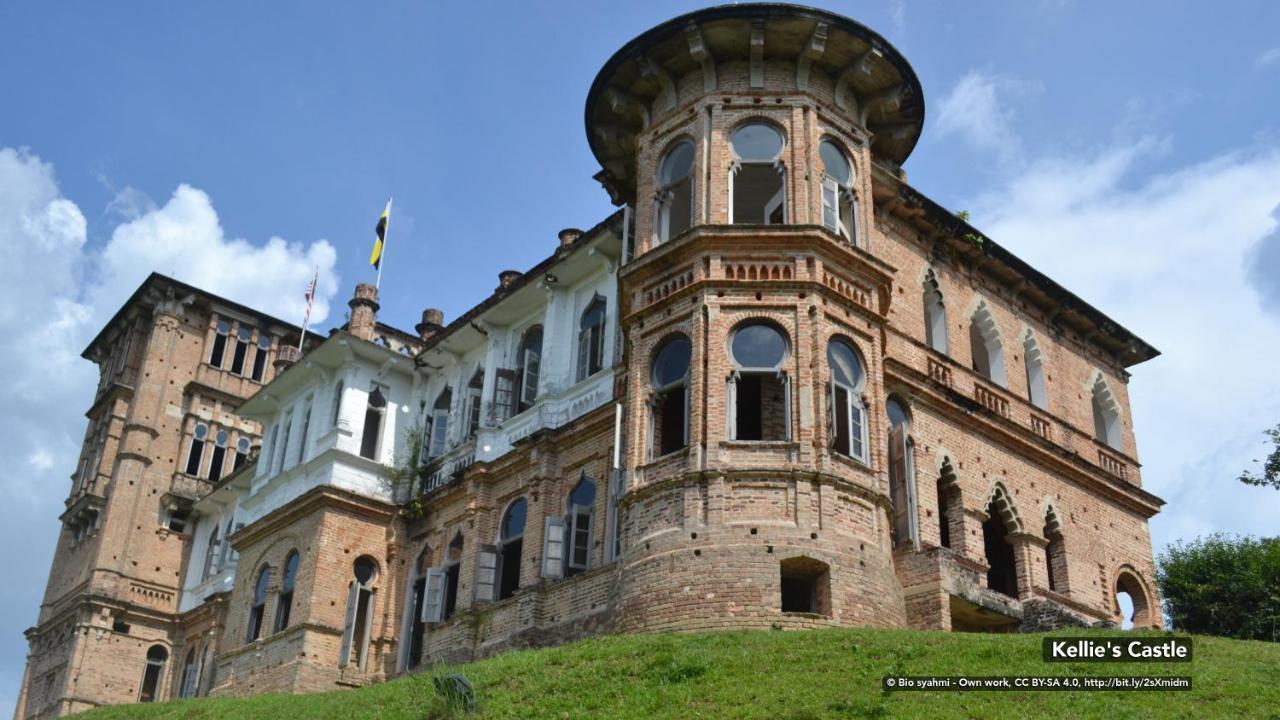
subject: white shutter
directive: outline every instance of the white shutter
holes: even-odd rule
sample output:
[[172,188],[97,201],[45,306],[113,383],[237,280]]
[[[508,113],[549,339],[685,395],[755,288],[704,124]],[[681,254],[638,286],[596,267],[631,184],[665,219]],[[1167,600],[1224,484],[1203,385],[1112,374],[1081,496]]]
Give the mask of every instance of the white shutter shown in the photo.
[[340,649],[339,667],[346,667],[350,662],[355,621],[359,596],[359,586],[354,580],[349,582],[349,592],[343,632]]
[[914,469],[905,424],[899,424],[890,431],[890,468],[891,496],[894,518],[894,544],[906,542],[918,545],[918,520],[916,510],[916,499]]
[[646,403],[648,411],[648,431],[646,439],[646,453],[645,457],[650,460],[655,459],[655,434],[657,430],[656,416],[657,410],[660,404],[660,395],[654,397],[652,401]]
[[731,374],[726,386],[726,411],[727,435],[730,440],[737,440],[736,408],[738,372],[736,371]]
[[422,611],[420,620],[425,623],[437,623],[443,621],[443,603],[446,574],[444,570],[432,568],[427,570]]
[[560,578],[564,576],[565,560],[565,523],[563,517],[553,516],[547,516],[544,521],[543,551],[542,564],[542,576],[549,578]]
[[836,445],[838,437],[837,422],[836,383],[829,381],[827,384],[827,403],[826,414],[828,429],[828,436],[829,446],[837,451],[841,450]]
[[839,188],[835,180],[825,174],[822,180],[822,195],[823,225],[833,232],[840,233],[838,204]]
[[497,548],[490,545],[483,545],[478,548],[476,563],[477,565],[475,591],[475,601],[480,602],[491,602],[496,600],[498,560]]
[[540,379],[540,353],[527,348],[523,362],[523,375],[521,389],[521,402],[530,405],[535,403],[538,393],[538,387]]
[[362,670],[367,669],[367,655],[373,631],[374,613],[374,608],[376,595],[373,589],[366,590],[369,594],[368,601],[365,608],[364,629],[363,635],[358,653],[358,667]]

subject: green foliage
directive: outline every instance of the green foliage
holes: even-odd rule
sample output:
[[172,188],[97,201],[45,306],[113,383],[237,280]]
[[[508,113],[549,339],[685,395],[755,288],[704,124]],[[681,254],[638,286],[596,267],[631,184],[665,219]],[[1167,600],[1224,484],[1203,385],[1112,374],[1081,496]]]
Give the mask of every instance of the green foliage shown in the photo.
[[[746,720],[800,720],[864,718],[962,718],[1019,719],[1033,717],[1098,718],[1269,717],[1280,704],[1280,684],[1274,681],[1280,662],[1280,645],[1211,637],[1195,637],[1194,663],[1091,663],[1045,664],[1041,659],[1042,634],[1008,635],[864,629],[828,629],[796,632],[742,631],[716,633],[603,636],[555,648],[509,652],[484,661],[448,668],[436,668],[372,687],[312,695],[206,699],[99,709],[77,717],[86,720],[229,720],[242,718],[439,720],[551,718],[631,720],[732,718]],[[939,691],[887,692],[882,679],[888,674],[926,675],[1192,676],[1192,689],[1178,692],[1076,691],[943,692]],[[474,688],[478,708],[468,715],[438,696],[433,681],[444,672],[464,674]],[[1071,631],[1057,634],[1115,636],[1119,631]],[[1145,631],[1124,636],[1161,636],[1158,632]]]
[[[985,241],[981,235],[973,232],[967,232],[961,237],[964,241],[975,248],[980,250],[983,248]],[[961,210],[954,213],[958,219],[967,224],[970,222],[970,213],[966,210]]]
[[1272,441],[1274,448],[1264,463],[1261,475],[1256,475],[1248,470],[1244,471],[1239,478],[1240,482],[1251,485],[1274,488],[1280,491],[1280,424],[1275,427],[1264,432]]
[[1157,576],[1166,611],[1176,630],[1245,639],[1277,641],[1280,637],[1280,538],[1254,538],[1215,534],[1186,544],[1178,543],[1167,548],[1159,557]]
[[[396,458],[395,465],[389,467],[387,474],[387,488],[393,498],[403,498],[410,494],[420,469],[423,445],[421,424],[416,422],[404,428],[403,435],[404,439],[400,446],[402,450]],[[422,516],[423,507],[418,497],[411,497],[406,502],[405,514],[412,519]]]

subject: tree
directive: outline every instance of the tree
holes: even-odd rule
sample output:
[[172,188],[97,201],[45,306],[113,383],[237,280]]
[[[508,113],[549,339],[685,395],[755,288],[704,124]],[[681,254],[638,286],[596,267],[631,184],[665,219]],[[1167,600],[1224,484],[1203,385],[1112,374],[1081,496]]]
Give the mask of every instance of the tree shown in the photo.
[[1166,612],[1176,630],[1246,639],[1280,641],[1280,538],[1261,538],[1233,536],[1219,533],[1187,543],[1178,542],[1165,549],[1158,559],[1157,578]]
[[1280,490],[1280,424],[1274,428],[1264,432],[1274,443],[1274,448],[1264,463],[1261,476],[1256,475],[1246,469],[1238,479],[1245,484],[1266,487],[1270,487]]

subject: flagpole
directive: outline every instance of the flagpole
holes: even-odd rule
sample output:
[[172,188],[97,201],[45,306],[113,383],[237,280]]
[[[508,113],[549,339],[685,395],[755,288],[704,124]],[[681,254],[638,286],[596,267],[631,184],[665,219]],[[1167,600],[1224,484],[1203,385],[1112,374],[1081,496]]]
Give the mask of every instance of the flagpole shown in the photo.
[[393,198],[389,196],[387,207],[387,218],[383,233],[381,253],[379,257],[379,261],[377,271],[377,277],[375,283],[375,290],[380,290],[380,284],[382,273],[382,269],[385,264],[385,255],[389,236],[390,214]]
[[299,353],[303,352],[302,351],[312,306],[318,283],[318,264],[317,264],[310,289],[307,306],[304,316],[304,320],[301,331],[298,346]]

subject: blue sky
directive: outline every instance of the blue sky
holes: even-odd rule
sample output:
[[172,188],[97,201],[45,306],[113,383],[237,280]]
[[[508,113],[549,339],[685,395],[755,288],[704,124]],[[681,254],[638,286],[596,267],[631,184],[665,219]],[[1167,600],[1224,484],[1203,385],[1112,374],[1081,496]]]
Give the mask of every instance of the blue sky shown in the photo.
[[[0,713],[15,700],[26,647],[20,632],[34,622],[93,384],[93,370],[75,356],[148,270],[164,271],[282,315],[299,317],[301,294],[314,266],[321,265],[322,326],[340,323],[353,283],[373,278],[366,264],[373,225],[388,194],[396,196],[382,298],[384,320],[409,329],[428,305],[455,317],[490,292],[501,269],[528,267],[552,251],[560,227],[590,227],[611,211],[585,140],[581,109],[593,75],[615,49],[650,26],[700,5],[689,3],[170,3],[7,3],[0,10],[0,332],[25,353],[5,353],[0,444],[12,471],[0,480],[0,538],[14,567],[0,597]],[[1280,395],[1271,373],[1280,345],[1280,35],[1280,3],[1149,4],[1033,0],[1007,3],[834,2],[823,5],[877,29],[904,53],[922,79],[927,109],[926,133],[906,166],[912,184],[948,207],[969,209],[975,225],[1163,350],[1166,356],[1134,369],[1131,390],[1146,487],[1171,501],[1152,526],[1157,545],[1211,531],[1276,532],[1280,493],[1241,486],[1231,478],[1263,450],[1261,429],[1280,421]]]

